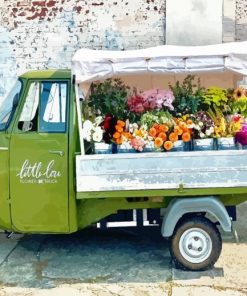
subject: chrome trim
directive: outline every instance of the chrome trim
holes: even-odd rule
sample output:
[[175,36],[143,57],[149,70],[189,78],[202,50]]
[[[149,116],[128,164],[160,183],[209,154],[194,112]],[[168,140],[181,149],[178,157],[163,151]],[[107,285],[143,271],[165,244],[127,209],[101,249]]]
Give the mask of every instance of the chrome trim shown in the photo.
[[61,151],[49,150],[49,153],[52,154],[56,154],[62,157],[63,155],[64,157],[64,151]]

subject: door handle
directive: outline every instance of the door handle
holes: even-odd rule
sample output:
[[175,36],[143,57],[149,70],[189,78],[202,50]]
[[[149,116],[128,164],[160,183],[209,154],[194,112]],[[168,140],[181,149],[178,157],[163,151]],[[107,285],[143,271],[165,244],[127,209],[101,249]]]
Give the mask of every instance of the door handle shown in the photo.
[[8,147],[0,147],[0,151],[8,151]]
[[63,151],[49,150],[49,153],[52,154],[56,154],[62,157],[63,155],[64,157],[64,151]]

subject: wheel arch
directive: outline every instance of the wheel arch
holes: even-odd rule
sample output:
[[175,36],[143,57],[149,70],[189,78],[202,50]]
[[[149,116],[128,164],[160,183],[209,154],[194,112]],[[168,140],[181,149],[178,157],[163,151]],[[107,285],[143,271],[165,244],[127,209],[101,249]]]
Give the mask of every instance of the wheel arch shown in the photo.
[[232,223],[227,211],[225,207],[222,202],[218,200],[215,196],[209,196],[207,197],[183,198],[178,198],[171,201],[166,211],[161,228],[161,232],[163,237],[168,237],[172,236],[175,228],[180,219],[185,215],[189,214],[204,213],[208,213],[212,215],[220,224],[222,228],[225,232],[232,232]]

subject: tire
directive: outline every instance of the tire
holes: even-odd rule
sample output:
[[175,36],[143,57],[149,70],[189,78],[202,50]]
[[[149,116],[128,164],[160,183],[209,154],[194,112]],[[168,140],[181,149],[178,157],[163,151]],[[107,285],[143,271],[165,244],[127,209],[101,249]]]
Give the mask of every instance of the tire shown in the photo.
[[219,231],[217,227],[211,221],[204,217],[198,216],[193,216],[195,217],[186,218],[179,222],[176,227],[173,235],[170,241],[170,250],[171,256],[174,262],[176,267],[184,270],[199,271],[206,270],[212,268],[219,257],[222,249],[222,239]]

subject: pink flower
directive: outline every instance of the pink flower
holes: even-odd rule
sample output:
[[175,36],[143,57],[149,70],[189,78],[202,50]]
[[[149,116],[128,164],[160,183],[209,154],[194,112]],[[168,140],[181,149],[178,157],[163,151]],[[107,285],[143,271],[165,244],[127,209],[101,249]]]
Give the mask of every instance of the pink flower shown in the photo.
[[135,106],[134,111],[137,113],[143,113],[145,110],[144,106],[140,103],[139,103]]
[[236,114],[232,116],[232,121],[236,122],[235,123],[239,121],[241,119],[241,115],[237,114]]
[[133,96],[128,99],[127,103],[130,110],[130,111],[138,113],[142,113],[146,111],[155,110],[159,110],[163,108],[163,107],[167,107],[170,110],[174,110],[174,108],[172,104],[175,98],[171,90],[166,90],[152,89],[143,92],[139,94]]
[[136,139],[138,138],[132,138],[131,141],[131,145],[135,150],[139,151],[143,151],[145,144],[144,140],[140,138]]
[[247,145],[247,123],[243,123],[242,126],[241,130],[235,134],[235,138],[236,142],[240,143],[242,145]]

